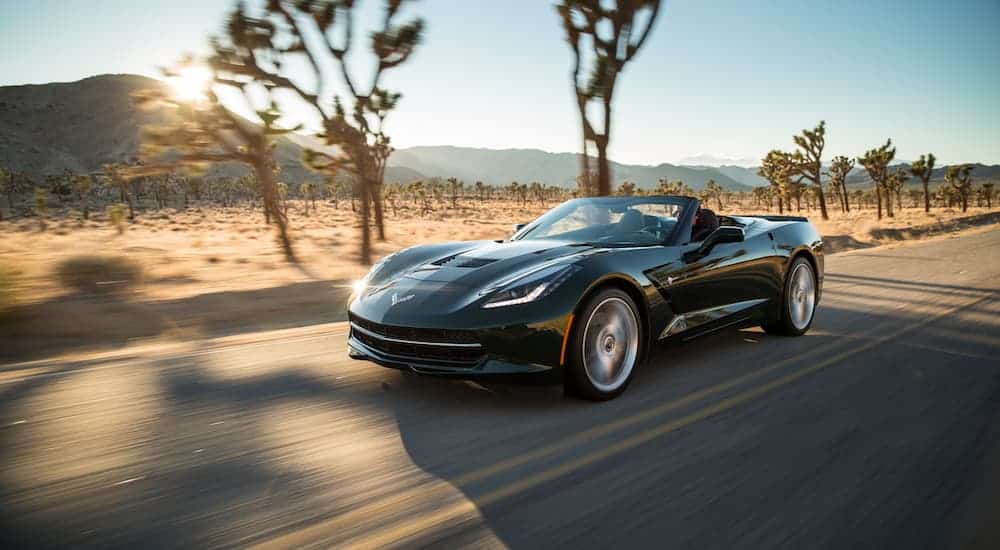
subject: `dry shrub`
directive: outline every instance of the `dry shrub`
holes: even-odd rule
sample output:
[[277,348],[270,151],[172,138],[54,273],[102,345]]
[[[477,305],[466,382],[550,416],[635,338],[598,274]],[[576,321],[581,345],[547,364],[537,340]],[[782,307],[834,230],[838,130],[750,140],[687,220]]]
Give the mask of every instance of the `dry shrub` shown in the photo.
[[109,294],[123,292],[137,285],[142,281],[143,273],[142,267],[137,263],[127,258],[110,256],[79,256],[62,261],[57,267],[55,273],[60,283],[67,287],[80,292]]
[[109,205],[106,210],[107,216],[111,224],[117,231],[121,235],[124,231],[125,207],[121,204],[116,204],[112,205]]

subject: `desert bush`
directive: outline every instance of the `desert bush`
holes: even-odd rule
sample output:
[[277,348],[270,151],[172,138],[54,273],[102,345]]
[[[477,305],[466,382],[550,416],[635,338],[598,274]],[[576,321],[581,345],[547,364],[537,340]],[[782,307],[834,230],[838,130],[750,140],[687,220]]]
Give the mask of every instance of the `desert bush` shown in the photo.
[[55,274],[61,284],[66,287],[80,292],[97,293],[119,293],[135,286],[141,282],[143,277],[142,267],[137,263],[127,258],[114,256],[79,256],[63,261],[57,266]]
[[124,226],[125,212],[124,205],[120,204],[114,204],[108,206],[106,210],[107,215],[110,222],[115,227],[119,234],[124,233]]

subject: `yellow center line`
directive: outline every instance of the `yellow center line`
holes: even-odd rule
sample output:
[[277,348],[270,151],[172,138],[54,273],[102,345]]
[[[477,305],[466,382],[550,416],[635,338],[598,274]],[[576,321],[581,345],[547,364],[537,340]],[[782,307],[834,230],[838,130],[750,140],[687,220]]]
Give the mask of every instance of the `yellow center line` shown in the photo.
[[[590,441],[730,389],[785,367],[811,355],[824,354],[839,346],[840,342],[833,342],[718,384],[625,418],[592,427],[573,436],[456,477],[449,482],[436,479],[357,508],[340,515],[262,543],[267,546],[299,546],[324,534],[342,532],[374,517],[386,517],[395,510],[407,504],[444,497],[452,493],[455,487],[482,481],[534,461]],[[477,506],[492,503],[564,474],[569,471],[631,448],[647,440],[664,434],[731,407],[849,357],[896,338],[964,308],[973,306],[992,297],[985,296],[975,301],[957,306],[852,349],[837,354],[814,365],[720,402],[676,421],[636,435],[591,454],[526,478],[514,484],[492,492],[473,502],[466,500],[439,511],[373,533],[359,543],[360,547],[378,547],[381,543],[369,545],[364,541],[398,540],[419,532],[448,518],[454,518],[475,510]]]
[[[563,476],[571,472],[632,449],[659,437],[748,402],[769,392],[910,332],[967,307],[971,307],[991,298],[985,296],[972,302],[954,307],[914,324],[903,327],[883,337],[871,340],[858,347],[841,352],[819,362],[723,400],[674,421],[651,428],[575,459],[531,475],[472,500],[466,499],[433,512],[406,519],[398,523],[364,535],[358,540],[351,543],[349,548],[380,548],[394,544],[447,522],[475,512],[478,507],[490,505]],[[462,485],[457,477],[453,485]]]

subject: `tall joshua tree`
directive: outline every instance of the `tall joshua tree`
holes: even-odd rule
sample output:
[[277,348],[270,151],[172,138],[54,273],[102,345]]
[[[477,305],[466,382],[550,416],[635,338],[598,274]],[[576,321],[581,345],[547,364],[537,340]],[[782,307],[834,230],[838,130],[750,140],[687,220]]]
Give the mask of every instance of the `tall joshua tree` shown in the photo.
[[[582,125],[581,175],[587,180],[582,187],[603,196],[611,194],[611,176],[607,151],[611,133],[613,98],[617,79],[627,63],[634,58],[650,34],[660,9],[661,0],[615,0],[609,3],[598,0],[563,0],[556,6],[574,58],[571,79]],[[593,144],[597,154],[597,185],[591,183],[589,144]],[[588,105],[597,103],[602,122],[596,126],[588,115]],[[584,66],[590,65],[589,72]]]
[[921,180],[923,186],[924,204],[925,212],[930,212],[930,202],[929,183],[935,164],[936,158],[932,152],[925,155],[921,155],[919,159],[912,164],[910,170],[912,174]]
[[[260,17],[252,17],[241,2],[232,12],[227,29],[228,42],[215,42],[212,64],[220,73],[251,79],[269,89],[285,90],[309,106],[318,119],[321,130],[318,135],[330,148],[326,151],[306,151],[306,161],[311,167],[333,174],[343,170],[353,175],[359,186],[361,202],[361,262],[371,264],[370,212],[373,208],[378,239],[385,239],[382,209],[382,185],[387,160],[392,151],[390,139],[382,127],[386,117],[396,107],[401,95],[382,88],[379,83],[385,72],[407,61],[420,41],[424,22],[419,18],[398,25],[396,21],[406,0],[385,0],[384,14],[378,27],[369,36],[374,68],[366,84],[353,71],[357,64],[347,61],[353,45],[355,0],[268,0]],[[306,69],[304,79],[291,78],[283,69],[292,64]],[[329,86],[333,80],[340,80],[338,91]]]
[[783,213],[786,204],[790,207],[788,192],[790,185],[790,177],[792,170],[792,162],[789,153],[778,150],[772,150],[763,158],[758,174],[768,180],[778,200],[779,213]]
[[[221,104],[214,90],[209,86],[204,92],[204,98],[195,102],[185,101],[172,97],[161,90],[144,91],[136,96],[141,105],[167,104],[177,109],[176,122],[143,128],[142,155],[146,162],[145,166],[132,173],[170,172],[179,164],[195,168],[212,163],[237,162],[245,164],[253,170],[263,202],[266,220],[275,224],[278,230],[278,239],[287,260],[292,262],[296,260],[288,230],[288,220],[279,194],[274,157],[274,138],[298,129],[278,127],[280,114],[269,98],[255,111],[262,124],[257,125],[232,113]],[[253,101],[261,90],[250,80],[225,77],[213,72],[209,82],[239,90],[252,109],[258,102]],[[192,63],[192,59],[184,59],[177,68],[164,71],[168,77]],[[269,90],[265,89],[265,96],[270,96]]]
[[971,189],[972,178],[971,171],[975,168],[970,164],[960,164],[949,166],[946,171],[945,178],[946,183],[956,190],[959,196],[963,212],[967,212],[968,203],[968,199]]
[[841,203],[842,211],[849,212],[850,208],[846,186],[846,178],[855,165],[855,161],[845,156],[837,156],[832,160],[828,174],[831,179],[831,185],[835,188],[839,190],[839,195],[841,198]]
[[800,180],[804,178],[812,183],[818,198],[822,219],[827,220],[829,219],[821,181],[822,169],[822,156],[825,145],[825,121],[821,121],[813,130],[804,129],[801,135],[793,136],[794,143],[799,147],[801,156],[796,159],[795,171],[801,175]]
[[[896,149],[893,145],[890,138],[884,145],[867,151],[862,157],[858,157],[858,163],[864,167],[874,184],[876,194],[877,210],[877,215],[878,219],[882,219],[882,196],[884,191],[887,192],[886,185],[889,177],[888,170],[889,163],[895,158]],[[887,213],[889,217],[893,217],[891,199],[887,204]]]

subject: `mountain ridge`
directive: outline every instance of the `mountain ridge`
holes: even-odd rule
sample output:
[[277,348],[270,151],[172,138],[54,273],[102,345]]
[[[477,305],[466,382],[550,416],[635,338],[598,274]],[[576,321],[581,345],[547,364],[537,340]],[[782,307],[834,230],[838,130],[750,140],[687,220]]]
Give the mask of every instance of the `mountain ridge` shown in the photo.
[[[165,86],[164,82],[148,77],[129,74],[107,74],[88,77],[77,81],[0,87],[0,166],[37,177],[67,172],[99,172],[103,164],[134,162],[138,156],[142,125],[160,123],[166,118],[163,112],[141,110],[132,102],[132,94],[140,90]],[[421,179],[457,177],[469,184],[479,181],[497,185],[537,182],[575,189],[582,154],[570,152],[550,152],[533,148],[490,149],[449,145],[423,145],[396,150],[389,159],[384,181],[406,183]],[[654,189],[660,179],[683,181],[695,190],[701,190],[710,179],[730,191],[746,191],[768,183],[756,173],[758,168],[725,164],[717,166],[675,164],[666,162],[654,165],[630,164],[611,161],[612,180],[615,186],[627,180],[644,189]],[[290,183],[322,179],[324,175],[312,171],[301,163],[303,147],[318,146],[315,137],[296,134],[276,139],[276,160],[284,180]],[[236,176],[249,173],[246,167],[234,162],[210,167],[208,175]],[[1000,178],[1000,166],[977,165],[975,176]],[[848,184],[861,185],[868,179],[862,170],[856,168],[849,177]],[[934,171],[935,179],[943,178],[943,167]]]

